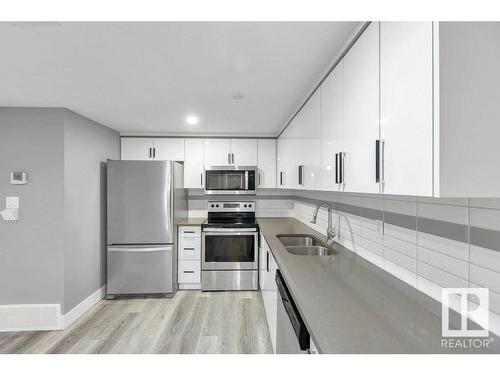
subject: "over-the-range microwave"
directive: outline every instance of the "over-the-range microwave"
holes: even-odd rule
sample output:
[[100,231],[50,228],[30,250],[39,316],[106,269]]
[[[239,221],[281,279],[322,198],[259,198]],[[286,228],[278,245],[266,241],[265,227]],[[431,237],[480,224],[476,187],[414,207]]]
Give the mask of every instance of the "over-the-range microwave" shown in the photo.
[[205,173],[204,177],[205,181],[205,194],[256,194],[256,185],[257,167],[251,166],[211,166],[205,168]]

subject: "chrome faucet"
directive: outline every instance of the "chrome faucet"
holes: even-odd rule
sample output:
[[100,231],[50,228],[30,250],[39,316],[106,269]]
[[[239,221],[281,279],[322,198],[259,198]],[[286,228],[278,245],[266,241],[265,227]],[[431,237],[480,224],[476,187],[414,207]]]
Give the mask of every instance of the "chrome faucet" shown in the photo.
[[336,232],[334,226],[333,228],[332,219],[334,208],[330,203],[326,202],[322,202],[316,206],[311,223],[315,224],[316,222],[318,212],[321,207],[322,206],[326,206],[328,210],[328,218],[327,239],[327,245],[332,245],[335,235],[336,237]]

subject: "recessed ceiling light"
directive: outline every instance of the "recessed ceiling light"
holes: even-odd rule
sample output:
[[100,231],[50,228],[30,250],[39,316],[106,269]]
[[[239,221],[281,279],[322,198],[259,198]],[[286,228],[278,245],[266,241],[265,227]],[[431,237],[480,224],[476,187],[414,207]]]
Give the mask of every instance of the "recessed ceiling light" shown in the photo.
[[198,117],[193,115],[191,115],[186,117],[186,123],[190,125],[196,125],[199,121]]

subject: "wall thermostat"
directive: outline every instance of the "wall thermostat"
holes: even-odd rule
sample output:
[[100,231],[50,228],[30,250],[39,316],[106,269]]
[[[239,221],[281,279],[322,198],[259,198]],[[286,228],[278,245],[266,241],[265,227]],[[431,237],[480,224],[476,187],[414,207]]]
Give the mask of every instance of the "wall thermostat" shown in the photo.
[[11,175],[11,181],[10,179],[11,184],[21,185],[23,184],[27,184],[27,173],[23,172],[12,172]]

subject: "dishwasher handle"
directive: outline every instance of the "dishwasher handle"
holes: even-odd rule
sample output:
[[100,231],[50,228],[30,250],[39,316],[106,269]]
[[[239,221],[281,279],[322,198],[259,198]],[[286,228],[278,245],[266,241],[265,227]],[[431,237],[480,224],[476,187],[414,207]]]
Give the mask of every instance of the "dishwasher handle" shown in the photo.
[[277,270],[275,278],[279,294],[296,335],[299,343],[300,349],[304,351],[310,349],[310,336],[308,331],[292,298],[288,288],[279,270]]

